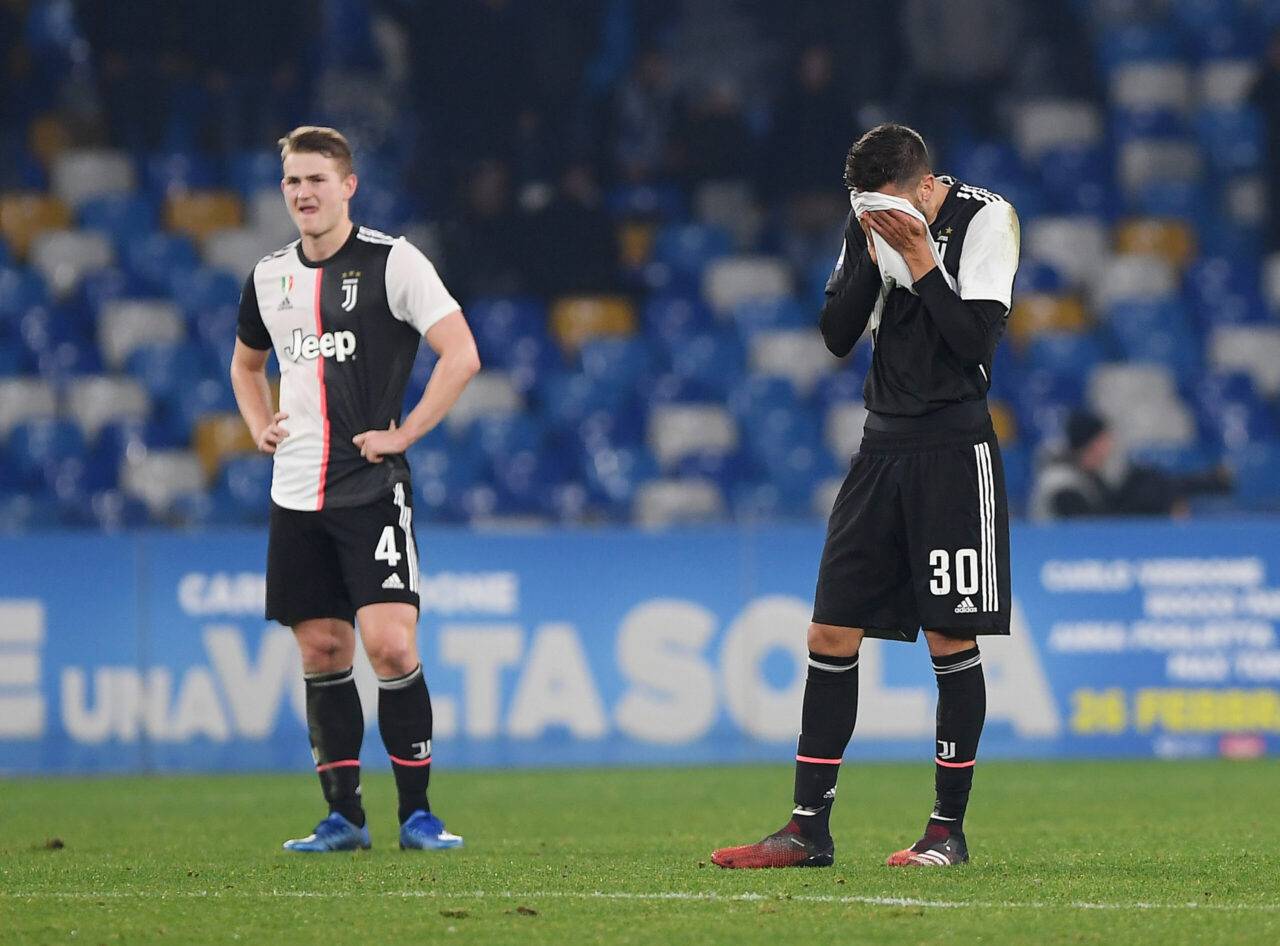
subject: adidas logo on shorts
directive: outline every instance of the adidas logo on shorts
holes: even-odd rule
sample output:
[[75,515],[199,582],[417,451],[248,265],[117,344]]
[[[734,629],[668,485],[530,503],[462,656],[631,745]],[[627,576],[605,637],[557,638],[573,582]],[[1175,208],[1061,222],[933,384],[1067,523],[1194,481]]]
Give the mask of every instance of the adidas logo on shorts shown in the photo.
[[383,581],[381,588],[386,589],[403,590],[405,585],[397,573],[392,573]]
[[954,609],[954,613],[959,614],[977,613],[977,609],[973,603],[970,597],[966,596]]

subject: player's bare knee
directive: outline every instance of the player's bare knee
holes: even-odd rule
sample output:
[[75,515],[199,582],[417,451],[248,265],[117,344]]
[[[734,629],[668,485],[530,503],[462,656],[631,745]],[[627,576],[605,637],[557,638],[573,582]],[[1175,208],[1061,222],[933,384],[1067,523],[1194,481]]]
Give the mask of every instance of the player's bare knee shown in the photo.
[[929,651],[932,656],[945,656],[967,650],[977,646],[976,639],[960,637],[926,629],[925,634]]
[[304,671],[311,673],[332,672],[345,669],[352,665],[353,649],[353,633],[349,625],[337,620],[322,619],[301,622],[293,628],[301,656]]
[[809,627],[807,644],[810,652],[832,656],[852,656],[858,652],[863,635],[862,629],[842,627],[813,623]]

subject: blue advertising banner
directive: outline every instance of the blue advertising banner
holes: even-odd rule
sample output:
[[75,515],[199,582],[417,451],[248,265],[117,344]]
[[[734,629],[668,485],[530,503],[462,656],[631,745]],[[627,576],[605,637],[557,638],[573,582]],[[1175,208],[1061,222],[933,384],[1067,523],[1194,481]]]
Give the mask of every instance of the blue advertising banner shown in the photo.
[[[813,526],[647,532],[625,530],[492,533],[427,530],[421,533],[422,647],[435,707],[435,758],[445,766],[527,766],[787,760],[794,746],[805,673],[805,635],[823,531]],[[263,620],[265,534],[242,532],[195,535],[148,533],[130,536],[47,535],[0,540],[0,773],[303,769],[309,762],[299,661],[289,630]],[[983,757],[1251,755],[1280,750],[1280,543],[1273,523],[1109,524],[1014,528],[1013,635],[982,641],[989,705]],[[929,758],[933,745],[935,688],[925,646],[868,641],[861,654],[859,719],[850,758]],[[376,718],[373,673],[361,656],[356,671],[371,728]],[[372,730],[362,756],[370,767],[387,764]]]

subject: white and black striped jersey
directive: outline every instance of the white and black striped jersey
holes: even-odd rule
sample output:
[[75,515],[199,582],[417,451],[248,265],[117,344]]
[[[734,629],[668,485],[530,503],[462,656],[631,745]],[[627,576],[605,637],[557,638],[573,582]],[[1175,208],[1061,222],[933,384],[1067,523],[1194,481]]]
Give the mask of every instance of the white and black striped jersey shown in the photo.
[[823,313],[823,333],[833,351],[843,356],[862,333],[878,300],[883,302],[879,323],[872,328],[873,356],[863,391],[867,410],[886,416],[922,417],[963,401],[984,401],[990,385],[993,353],[1006,325],[1019,254],[1019,223],[1012,205],[995,193],[939,175],[938,181],[950,188],[929,231],[959,292],[952,292],[936,270],[917,282],[915,293],[904,287],[886,289],[866,250],[866,237],[852,212],[848,217],[841,254],[827,285],[827,303]]
[[283,424],[290,433],[275,451],[271,499],[281,507],[298,511],[359,505],[373,501],[398,482],[409,482],[408,466],[402,456],[390,456],[377,465],[365,460],[351,440],[358,433],[399,423],[406,384],[422,337],[438,320],[459,309],[429,260],[407,240],[356,226],[345,244],[326,261],[307,261],[298,240],[258,261],[242,292],[237,333],[240,340],[257,351],[274,348],[281,370],[280,409],[290,415]]

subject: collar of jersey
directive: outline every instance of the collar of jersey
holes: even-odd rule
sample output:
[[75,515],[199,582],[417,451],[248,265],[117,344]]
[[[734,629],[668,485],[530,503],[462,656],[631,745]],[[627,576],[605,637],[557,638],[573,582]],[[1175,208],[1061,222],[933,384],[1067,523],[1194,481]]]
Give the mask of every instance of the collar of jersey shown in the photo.
[[330,256],[323,260],[317,261],[311,261],[304,254],[301,240],[297,241],[296,254],[300,263],[309,268],[320,268],[325,266],[345,252],[355,242],[361,226],[353,222],[352,230],[348,238],[341,247]]

